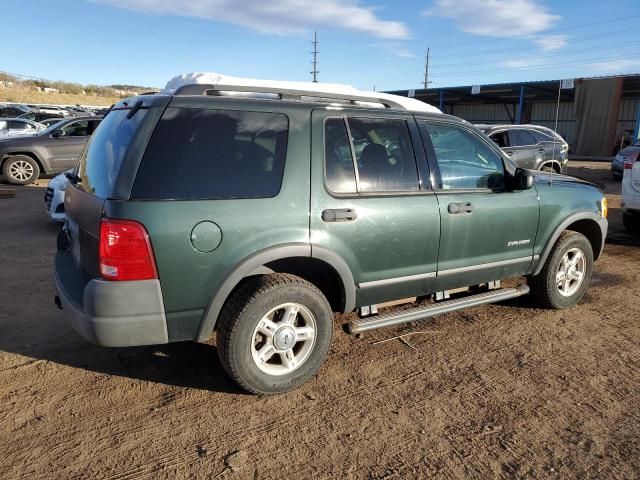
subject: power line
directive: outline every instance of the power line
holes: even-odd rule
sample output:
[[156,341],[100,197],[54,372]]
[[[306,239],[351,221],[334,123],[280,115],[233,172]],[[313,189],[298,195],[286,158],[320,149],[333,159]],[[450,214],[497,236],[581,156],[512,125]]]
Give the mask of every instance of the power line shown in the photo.
[[[538,33],[540,35],[561,34],[568,30],[573,30],[604,24],[629,20],[640,17],[640,13],[636,15],[624,16],[601,21],[575,25],[542,32]],[[434,48],[445,48],[450,49],[471,46],[475,46],[481,43],[487,43],[500,42],[505,40],[505,38],[493,38],[491,39],[482,40],[473,42],[454,44],[438,45]]]
[[317,76],[319,72],[317,69],[317,65],[318,63],[317,58],[319,51],[318,53],[317,47],[318,43],[319,43],[317,39],[317,31],[315,31],[314,34],[314,39],[312,42],[313,48],[312,55],[313,61],[312,59],[313,70],[310,72],[312,75],[313,80],[311,81],[314,83],[318,83]]
[[[521,57],[512,57],[507,60],[511,61],[535,60],[559,57],[565,57],[574,55],[585,52],[595,52],[606,51],[609,49],[619,47],[635,45],[640,43],[640,39],[635,41],[626,42],[615,44],[603,45],[596,48],[592,47],[575,50],[565,50],[549,53],[537,55]],[[471,62],[457,62],[441,63],[435,62],[435,66],[439,69],[453,66],[458,67],[463,63],[465,67],[476,65],[485,65],[491,62],[491,60],[483,60],[485,61]]]
[[[554,63],[538,66],[524,67],[520,68],[516,67],[511,69],[507,68],[498,69],[494,68],[471,71],[466,70],[454,71],[445,72],[447,76],[459,74],[463,74],[466,76],[474,74],[485,74],[490,75],[510,73],[516,73],[535,70],[542,70],[566,66],[586,66],[591,63],[604,62],[611,60],[628,59],[629,55],[617,55],[619,56],[614,56],[595,58],[588,58],[578,62],[566,62]],[[442,78],[439,74],[437,77]]]
[[[471,52],[455,54],[432,55],[432,59],[444,58],[448,59],[475,56],[486,54],[501,53],[512,51],[523,51],[523,46],[514,47],[510,47],[490,50],[478,50]],[[592,34],[587,36],[574,37],[569,40],[572,42],[601,39],[603,34]],[[606,33],[608,38],[624,35],[629,35],[629,29],[621,30]],[[551,42],[547,45],[561,47],[565,45],[566,41],[561,41]]]

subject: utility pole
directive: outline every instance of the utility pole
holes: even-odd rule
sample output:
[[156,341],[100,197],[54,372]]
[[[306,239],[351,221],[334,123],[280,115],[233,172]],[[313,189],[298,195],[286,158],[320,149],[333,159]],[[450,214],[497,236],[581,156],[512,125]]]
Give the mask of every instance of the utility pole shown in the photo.
[[317,58],[319,51],[318,53],[317,47],[318,43],[317,36],[317,31],[315,31],[314,34],[314,39],[312,42],[313,47],[312,56],[312,62],[313,69],[310,73],[312,74],[313,82],[314,83],[318,83],[317,76],[319,72],[317,69],[317,65],[318,63]]
[[429,79],[429,66],[430,48],[427,48],[427,50],[425,58],[425,68],[423,84],[424,89],[426,90],[431,82]]

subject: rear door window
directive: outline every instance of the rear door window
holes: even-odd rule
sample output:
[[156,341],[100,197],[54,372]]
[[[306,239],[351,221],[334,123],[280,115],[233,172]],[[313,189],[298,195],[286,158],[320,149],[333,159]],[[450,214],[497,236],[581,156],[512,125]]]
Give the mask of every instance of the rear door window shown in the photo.
[[537,145],[538,141],[530,131],[522,129],[515,129],[509,131],[509,140],[510,146],[515,147]]
[[542,131],[534,130],[530,130],[530,133],[536,138],[537,142],[549,142],[558,141],[553,138],[552,134],[549,134]]
[[89,123],[86,119],[82,121],[79,121],[70,123],[62,128],[65,137],[69,137],[88,136],[89,134]]
[[283,175],[288,137],[288,119],[285,114],[275,113],[198,109],[194,108],[167,108],[153,134],[140,165],[132,190],[131,199],[206,199],[261,198],[274,197],[279,193]]
[[351,117],[345,118],[329,118],[325,123],[325,167],[327,188],[335,193],[415,192],[420,190],[415,156],[407,123],[402,119]]

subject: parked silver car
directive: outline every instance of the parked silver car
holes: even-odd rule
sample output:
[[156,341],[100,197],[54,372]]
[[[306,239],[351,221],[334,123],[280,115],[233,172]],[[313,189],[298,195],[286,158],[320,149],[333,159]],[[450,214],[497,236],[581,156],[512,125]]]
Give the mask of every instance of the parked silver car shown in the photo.
[[569,145],[561,136],[549,128],[533,125],[475,125],[481,130],[499,146],[520,167],[533,170],[538,170],[559,173],[566,173]]
[[4,138],[16,136],[29,135],[33,135],[47,127],[43,124],[22,118],[0,118],[0,138]]

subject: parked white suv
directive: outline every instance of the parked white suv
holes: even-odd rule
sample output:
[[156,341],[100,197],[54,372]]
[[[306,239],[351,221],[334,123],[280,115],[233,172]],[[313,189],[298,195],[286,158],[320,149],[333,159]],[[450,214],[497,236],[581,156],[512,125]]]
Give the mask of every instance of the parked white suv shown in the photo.
[[65,215],[64,200],[65,191],[69,181],[65,174],[73,172],[73,168],[69,170],[57,175],[50,180],[46,189],[44,198],[45,206],[45,210],[48,216],[53,220],[59,222],[64,222],[66,217]]
[[622,187],[622,198],[621,205],[623,209],[623,220],[625,228],[631,233],[640,233],[640,160],[637,155],[627,159],[624,165]]

